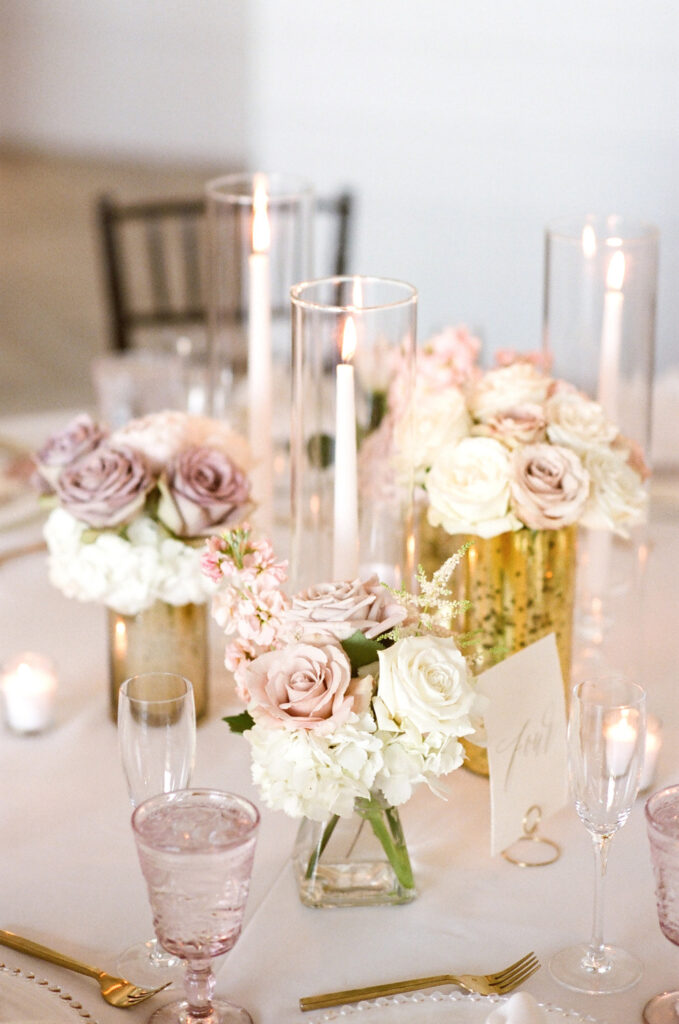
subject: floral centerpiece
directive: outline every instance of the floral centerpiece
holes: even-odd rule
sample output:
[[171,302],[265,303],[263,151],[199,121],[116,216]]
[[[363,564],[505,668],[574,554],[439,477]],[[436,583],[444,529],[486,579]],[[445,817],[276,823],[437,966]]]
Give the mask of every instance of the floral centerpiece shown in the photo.
[[[84,414],[78,416],[62,431],[48,440],[34,458],[45,503],[53,507],[43,529],[49,552],[49,578],[66,596],[104,604],[110,611],[112,672],[118,683],[136,670],[159,668],[181,671],[179,643],[162,650],[185,621],[184,634],[201,626],[194,609],[205,619],[205,607],[214,586],[200,569],[205,538],[215,530],[240,521],[251,508],[247,445],[220,421],[174,412],[161,412],[138,419],[111,433]],[[199,637],[187,638],[184,650],[201,645]],[[141,657],[141,666],[133,664],[135,648]],[[197,690],[200,681],[187,672]],[[117,702],[116,686],[111,701]]]
[[577,528],[582,526],[626,536],[630,528],[644,519],[647,497],[644,482],[648,473],[638,445],[622,435],[600,405],[563,380],[552,378],[539,356],[500,352],[496,367],[485,371],[478,364],[481,343],[463,328],[449,328],[426,342],[419,354],[413,399],[404,409],[397,392],[390,400],[390,414],[383,428],[389,435],[395,464],[403,471],[413,470],[419,501],[419,559],[427,571],[434,571],[462,542],[473,541],[459,579],[458,597],[469,599],[467,610],[457,628],[479,631],[485,666],[553,631],[556,635],[566,690],[569,686],[574,600]]
[[[457,552],[430,581],[421,576],[418,596],[381,586],[377,578],[316,585],[288,599],[280,587],[285,578],[285,564],[276,562],[269,541],[255,541],[246,527],[211,538],[203,566],[217,586],[212,612],[227,634],[226,665],[234,671],[238,694],[247,706],[243,714],[227,719],[232,728],[243,733],[251,748],[253,778],[266,805],[304,819],[295,856],[301,898],[311,906],[346,905],[356,902],[402,902],[415,896],[415,885],[396,807],[409,799],[416,784],[423,781],[439,792],[438,778],[458,768],[464,760],[460,737],[472,735],[478,700],[465,658],[451,632],[437,624],[437,613],[451,601],[445,582],[460,559]],[[385,871],[369,858],[351,868],[331,847],[340,822],[355,817],[378,839],[389,870]]]

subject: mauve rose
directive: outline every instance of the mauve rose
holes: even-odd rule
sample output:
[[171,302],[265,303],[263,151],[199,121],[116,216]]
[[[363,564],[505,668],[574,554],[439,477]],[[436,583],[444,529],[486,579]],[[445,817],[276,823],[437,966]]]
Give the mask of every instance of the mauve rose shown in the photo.
[[129,523],[143,509],[148,491],[154,486],[155,481],[144,458],[138,453],[123,446],[114,447],[104,443],[86,456],[63,470],[56,483],[56,490],[62,507],[77,519],[94,528],[116,527]]
[[362,631],[367,638],[373,638],[392,629],[404,621],[407,613],[405,608],[381,585],[377,576],[373,575],[365,582],[358,578],[352,581],[331,582],[316,584],[292,597],[292,606],[284,613],[284,622],[296,637],[307,641],[329,639],[343,640],[357,631]]
[[342,648],[333,644],[315,645],[301,643],[263,654],[248,664],[244,674],[250,701],[249,710],[257,721],[264,719],[270,725],[292,730],[301,728],[327,734],[345,723],[353,709],[354,699],[347,692],[351,682],[351,665]]
[[513,508],[518,517],[531,529],[555,529],[573,524],[580,518],[588,499],[591,478],[579,458],[573,451],[560,446],[541,443],[517,449],[513,452],[511,464],[512,473],[510,485]]
[[502,442],[510,448],[514,448],[521,444],[528,444],[542,441],[545,437],[546,421],[542,406],[534,404],[521,405],[496,414],[487,421],[476,425],[472,429],[472,435],[493,437]]
[[208,536],[217,529],[224,528],[237,518],[242,517],[249,502],[250,483],[245,473],[227,454],[211,448],[195,446],[187,449],[170,462],[159,484],[161,495],[157,512],[158,519],[178,537]]
[[71,421],[65,429],[51,436],[36,454],[36,464],[39,475],[54,488],[58,477],[65,467],[72,464],[98,447],[106,437],[106,431],[92,420],[88,414],[80,414]]

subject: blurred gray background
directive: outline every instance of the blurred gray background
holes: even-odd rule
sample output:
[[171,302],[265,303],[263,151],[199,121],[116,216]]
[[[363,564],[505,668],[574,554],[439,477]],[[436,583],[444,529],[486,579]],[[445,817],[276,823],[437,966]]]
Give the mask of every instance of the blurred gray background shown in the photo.
[[[567,6],[547,0],[364,0],[284,0],[0,0],[0,129],[3,292],[0,314],[1,396],[4,409],[80,401],[89,383],[86,356],[107,344],[90,200],[103,187],[129,198],[200,190],[207,177],[233,169],[289,171],[309,177],[321,193],[349,186],[359,199],[351,271],[408,279],[420,291],[419,338],[447,323],[463,322],[483,336],[488,357],[496,347],[535,348],[540,345],[544,226],[560,215],[616,212],[656,223],[662,236],[656,362],[677,407],[679,366],[679,70],[679,6],[672,0],[572,0]],[[48,343],[49,355],[35,356]]]

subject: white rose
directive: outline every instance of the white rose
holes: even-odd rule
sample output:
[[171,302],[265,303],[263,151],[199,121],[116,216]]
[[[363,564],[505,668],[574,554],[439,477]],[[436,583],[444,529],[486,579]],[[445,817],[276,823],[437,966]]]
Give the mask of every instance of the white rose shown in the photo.
[[545,411],[548,420],[547,433],[551,443],[568,446],[581,455],[595,447],[608,447],[618,434],[618,429],[608,418],[600,405],[578,392],[557,392],[546,402]]
[[590,496],[581,521],[583,525],[591,528],[612,530],[622,536],[627,536],[628,528],[644,521],[647,508],[648,495],[637,472],[631,467],[626,458],[626,453],[600,447],[586,453],[583,460],[591,480]]
[[519,529],[522,525],[509,509],[510,481],[510,469],[509,452],[501,443],[491,438],[475,437],[464,439],[457,444],[446,445],[438,453],[426,482],[429,499],[428,521],[434,526],[441,525],[450,534],[469,533],[489,537],[508,531]]
[[468,395],[468,404],[475,418],[484,421],[505,410],[519,406],[544,403],[552,383],[550,379],[529,362],[521,361],[491,370],[470,384]]
[[418,388],[411,402],[409,410],[397,420],[394,432],[395,457],[398,469],[404,473],[413,467],[416,482],[421,483],[427,470],[443,445],[461,440],[469,434],[470,421],[463,392],[455,387],[441,391],[430,391],[424,388]]
[[472,732],[470,715],[475,702],[475,693],[470,683],[466,661],[452,637],[429,636],[407,636],[385,650],[379,652],[380,671],[375,705],[379,728],[389,729],[389,718],[400,728],[404,722],[412,725],[424,735],[431,732],[451,736],[465,735]]

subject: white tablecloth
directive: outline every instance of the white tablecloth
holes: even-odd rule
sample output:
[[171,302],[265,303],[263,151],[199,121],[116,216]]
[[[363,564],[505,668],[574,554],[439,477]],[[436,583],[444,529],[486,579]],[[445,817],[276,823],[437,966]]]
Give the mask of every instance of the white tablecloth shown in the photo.
[[[257,1024],[299,1024],[310,1017],[297,1010],[298,997],[316,992],[450,970],[492,971],[534,949],[545,966],[524,987],[539,1000],[574,1009],[611,1024],[636,1024],[648,997],[679,982],[679,954],[658,930],[641,798],[612,846],[607,884],[606,937],[641,957],[646,973],[633,990],[616,996],[588,997],[559,987],[545,968],[554,951],[589,936],[593,887],[591,841],[570,807],[546,822],[542,830],[562,846],[562,858],[549,867],[524,871],[489,853],[488,782],[462,770],[450,777],[447,803],[422,788],[401,811],[419,889],[418,899],[406,906],[369,909],[313,910],[299,903],[289,860],[297,823],[264,808],[244,933],[220,969],[217,991],[247,1005]],[[0,925],[113,971],[119,951],[151,933],[151,918],[129,826],[130,811],[118,755],[116,729],[108,714],[105,615],[102,608],[67,600],[48,584],[44,555],[36,554],[0,565],[0,661],[26,648],[49,655],[57,662],[60,681],[57,724],[49,733],[28,738],[0,730],[0,884]],[[649,707],[664,720],[664,741],[655,788],[679,778],[676,632],[679,601],[679,525],[671,515],[653,524],[646,576],[646,598],[628,596],[618,624],[617,648],[639,671],[649,690]],[[212,704],[209,719],[199,727],[195,784],[235,790],[259,802],[250,779],[247,744],[219,720],[238,706],[220,663],[221,642],[217,635],[213,656]],[[0,962],[33,969],[79,998],[100,1024],[122,1021],[121,1012],[104,1004],[91,981],[0,947]],[[0,535],[0,549],[30,538],[35,526]],[[129,1022],[145,1020],[163,995],[126,1015]]]

